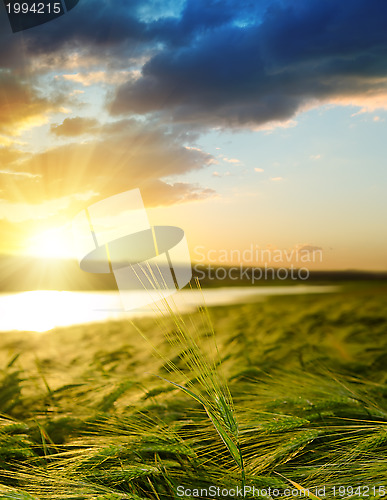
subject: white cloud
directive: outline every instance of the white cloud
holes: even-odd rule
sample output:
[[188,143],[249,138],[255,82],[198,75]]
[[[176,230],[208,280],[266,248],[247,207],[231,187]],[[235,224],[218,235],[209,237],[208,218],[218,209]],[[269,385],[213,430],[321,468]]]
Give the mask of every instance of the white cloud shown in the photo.
[[25,177],[30,178],[38,178],[42,176],[38,174],[32,174],[28,172],[18,171],[14,171],[6,169],[2,169],[1,171],[0,169],[0,174],[6,175],[17,176]]
[[223,157],[223,161],[224,161],[228,163],[239,164],[240,162],[240,160],[235,158],[231,158]]
[[139,71],[120,71],[112,72],[108,73],[107,71],[98,71],[86,73],[82,73],[68,74],[62,75],[64,79],[78,83],[79,83],[86,87],[97,83],[122,84],[130,78],[134,80],[138,79],[141,75]]
[[295,127],[298,123],[295,119],[290,119],[286,121],[270,121],[266,123],[251,127],[250,128],[251,130],[255,132],[259,132],[263,131],[267,133],[271,133],[277,129],[286,129]]

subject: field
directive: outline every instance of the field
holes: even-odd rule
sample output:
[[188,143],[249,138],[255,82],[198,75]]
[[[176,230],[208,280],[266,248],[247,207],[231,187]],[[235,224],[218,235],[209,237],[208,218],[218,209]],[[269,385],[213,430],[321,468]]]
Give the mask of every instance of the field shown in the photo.
[[[226,492],[245,485],[248,499],[252,497],[252,488],[260,489],[261,497],[276,497],[345,498],[381,498],[387,489],[387,283],[381,282],[348,285],[336,294],[274,297],[261,302],[200,310],[185,317],[165,315],[132,323],[115,322],[68,328],[46,333],[7,333],[1,335],[0,426],[0,499],[120,500],[130,499],[227,498]],[[210,486],[226,490],[213,495]],[[216,349],[211,324],[215,331]]]

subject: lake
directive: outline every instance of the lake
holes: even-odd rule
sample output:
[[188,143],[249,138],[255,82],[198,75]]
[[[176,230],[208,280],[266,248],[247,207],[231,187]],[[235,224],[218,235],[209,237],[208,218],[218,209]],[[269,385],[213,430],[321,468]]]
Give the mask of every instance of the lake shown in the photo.
[[[161,302],[133,311],[123,311],[119,293],[114,291],[98,292],[48,291],[41,291],[32,291],[9,294],[0,294],[0,331],[28,331],[41,332],[48,331],[57,327],[64,327],[73,325],[124,319],[160,314],[159,307],[163,307]],[[297,285],[299,286],[235,287],[196,290],[182,290],[168,298],[168,303],[180,312],[187,312],[203,305],[212,306],[263,300],[266,297],[276,295],[290,295],[310,293],[332,293],[339,288],[335,286],[319,286]]]

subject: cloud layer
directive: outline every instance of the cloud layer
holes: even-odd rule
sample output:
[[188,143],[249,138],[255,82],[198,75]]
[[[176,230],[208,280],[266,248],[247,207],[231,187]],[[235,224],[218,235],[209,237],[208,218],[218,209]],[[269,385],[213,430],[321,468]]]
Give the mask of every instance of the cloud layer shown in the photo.
[[[195,147],[198,136],[211,128],[270,128],[273,123],[285,125],[300,111],[322,103],[349,104],[368,109],[387,108],[387,2],[358,0],[140,0],[80,0],[78,7],[59,19],[21,33],[12,34],[4,9],[0,13],[0,44],[7,49],[0,51],[0,219],[20,221],[63,213],[72,213],[87,201],[139,186],[148,205],[179,203],[212,196],[214,192],[206,187],[184,181],[183,175],[206,168],[215,158]],[[36,212],[38,204],[45,208]]]
[[[273,3],[259,15],[248,15],[247,2],[229,3],[235,10],[216,17],[210,8],[206,9],[202,3],[201,20],[184,14],[193,9],[192,2],[188,2],[181,18],[169,35],[169,44],[148,60],[142,69],[141,78],[121,85],[116,91],[111,108],[113,114],[137,113],[142,114],[161,112],[165,120],[184,122],[197,122],[203,125],[232,127],[261,125],[273,121],[286,121],[303,108],[323,102],[353,99],[359,101],[363,97],[365,103],[382,97],[386,107],[387,59],[387,34],[384,25],[387,15],[387,3],[378,1],[370,5],[367,1],[298,0]],[[246,20],[244,25],[237,21],[244,15]],[[180,42],[174,37],[171,33],[180,33]],[[191,43],[187,43],[187,33],[192,35]],[[182,30],[185,22],[188,29]]]
[[[168,134],[160,127],[144,126],[135,120],[126,120],[98,126],[97,120],[75,118],[67,119],[60,125],[53,125],[52,130],[55,135],[70,137],[71,141],[32,155],[10,156],[10,166],[8,175],[4,175],[3,184],[4,188],[3,197],[13,202],[18,200],[19,192],[23,191],[24,200],[31,203],[68,196],[74,193],[93,192],[97,195],[106,196],[127,189],[138,187],[153,190],[154,196],[149,200],[151,205],[167,204],[167,198],[163,189],[168,189],[169,203],[174,203],[188,198],[189,184],[180,184],[164,186],[160,179],[199,169],[212,162],[212,156],[199,150],[182,146],[177,134]],[[90,139],[83,142],[78,137],[90,133]],[[198,197],[200,192],[197,187],[193,187],[193,198]],[[26,190],[22,183],[33,183],[33,189]],[[156,181],[160,189],[159,197],[154,187]],[[33,180],[20,174],[28,171]],[[202,194],[209,193],[204,189]]]
[[[107,0],[82,0],[74,11],[53,22],[13,37],[2,35],[10,48],[0,55],[0,63],[3,67],[20,70],[21,65],[36,73],[55,68],[83,69],[84,73],[66,76],[76,82],[108,81],[111,71],[123,70],[110,80],[117,83],[110,95],[108,106],[113,116],[152,114],[163,121],[183,122],[200,126],[254,127],[274,121],[286,121],[305,107],[327,102],[360,104],[386,106],[387,60],[387,37],[385,26],[387,3],[382,1],[370,3],[365,0],[285,0],[253,2],[249,0],[188,0],[184,2],[165,2],[164,12],[155,0],[111,3]],[[154,17],[148,16],[152,9],[159,13]]]

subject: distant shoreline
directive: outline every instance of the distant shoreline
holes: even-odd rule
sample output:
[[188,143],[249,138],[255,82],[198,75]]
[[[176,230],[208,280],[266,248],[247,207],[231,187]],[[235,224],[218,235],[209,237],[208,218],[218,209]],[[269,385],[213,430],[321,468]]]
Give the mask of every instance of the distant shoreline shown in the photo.
[[[112,290],[118,289],[113,274],[93,274],[82,271],[75,260],[42,259],[31,257],[0,256],[0,293],[41,290],[95,291]],[[193,283],[197,277],[202,288],[212,288],[242,286],[293,286],[303,284],[342,284],[354,282],[387,282],[387,271],[378,272],[357,270],[323,271],[309,271],[309,279],[270,279],[255,279],[253,285],[250,278],[235,279],[235,274],[230,273],[234,266],[212,266],[212,275],[207,274],[208,267],[193,263]],[[256,276],[265,275],[259,271],[262,267],[249,267],[249,273],[256,271]],[[223,279],[215,279],[218,274]],[[217,274],[217,270],[221,271]]]

